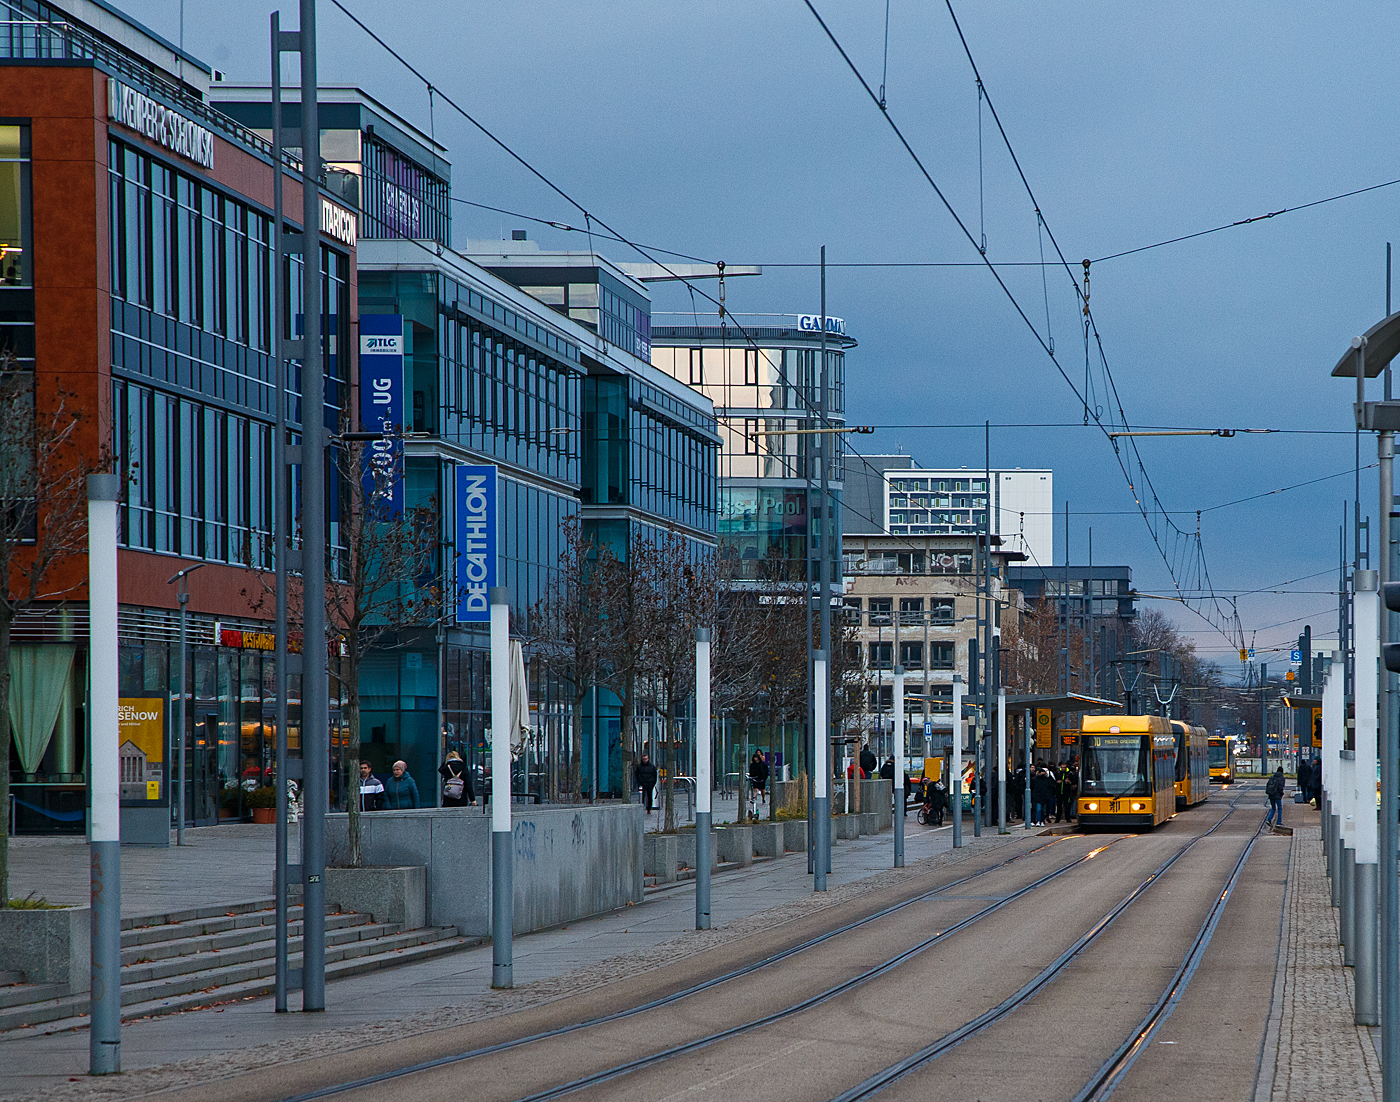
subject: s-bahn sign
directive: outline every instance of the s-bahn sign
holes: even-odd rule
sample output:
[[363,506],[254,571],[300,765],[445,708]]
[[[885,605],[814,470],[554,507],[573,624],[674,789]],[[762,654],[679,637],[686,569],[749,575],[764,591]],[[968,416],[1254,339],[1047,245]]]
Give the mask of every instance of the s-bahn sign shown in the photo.
[[114,78],[108,77],[108,107],[109,119],[136,132],[179,155],[206,169],[212,169],[214,160],[214,136],[212,131]]

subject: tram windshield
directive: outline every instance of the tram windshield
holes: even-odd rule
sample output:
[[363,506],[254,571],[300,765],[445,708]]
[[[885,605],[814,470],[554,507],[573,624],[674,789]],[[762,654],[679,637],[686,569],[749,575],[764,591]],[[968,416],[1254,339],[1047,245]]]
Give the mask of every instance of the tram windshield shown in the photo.
[[1081,751],[1081,794],[1100,794],[1114,797],[1149,794],[1150,788],[1147,772],[1148,758],[1147,739],[1141,736],[1086,736]]
[[1209,763],[1211,767],[1222,768],[1227,765],[1227,747],[1225,743],[1212,740],[1209,744]]

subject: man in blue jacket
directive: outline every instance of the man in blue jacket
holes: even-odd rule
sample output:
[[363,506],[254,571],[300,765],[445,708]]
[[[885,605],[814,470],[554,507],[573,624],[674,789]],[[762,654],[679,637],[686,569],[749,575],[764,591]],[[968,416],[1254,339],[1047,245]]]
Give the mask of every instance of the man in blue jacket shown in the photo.
[[413,809],[420,806],[419,795],[416,783],[407,770],[406,762],[401,760],[393,763],[391,776],[384,781],[384,807],[389,810]]

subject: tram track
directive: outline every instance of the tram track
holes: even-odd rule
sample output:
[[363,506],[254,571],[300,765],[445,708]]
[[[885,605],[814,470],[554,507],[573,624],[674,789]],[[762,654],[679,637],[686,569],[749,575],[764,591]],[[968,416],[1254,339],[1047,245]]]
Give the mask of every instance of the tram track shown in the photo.
[[[1074,835],[1058,836],[1040,845],[802,941],[763,958],[641,1004],[626,1009],[466,1051],[451,1054],[283,1098],[278,1102],[309,1102],[379,1085],[409,1076],[542,1042],[652,1012],[757,972],[923,902],[934,900],[939,896],[1060,844]],[[895,965],[998,910],[1013,900],[1097,855],[1120,839],[1115,839],[1056,870],[903,953],[848,981],[771,1017],[773,1021],[790,1015],[888,971]],[[684,1048],[657,1055],[650,1063],[690,1050]],[[734,1028],[739,1032],[760,1027],[768,1019]],[[708,1045],[723,1038],[716,1036],[704,1039]],[[567,1088],[573,1091],[589,1084],[581,1083]],[[554,1097],[549,1092],[531,1098]]]
[[[1227,811],[1215,824],[1180,848],[1035,977],[1002,1002],[907,1057],[891,1065],[848,1090],[834,1096],[831,1102],[857,1102],[871,1098],[1008,1016],[1044,990],[1197,843],[1214,833],[1233,815],[1240,800],[1254,791],[1245,788],[1233,798]],[[1138,1054],[1172,1012],[1195,971],[1258,837],[1254,837],[1245,847],[1170,983],[1136,1030],[1097,1071],[1072,1102],[1100,1102],[1108,1097],[1127,1073]]]

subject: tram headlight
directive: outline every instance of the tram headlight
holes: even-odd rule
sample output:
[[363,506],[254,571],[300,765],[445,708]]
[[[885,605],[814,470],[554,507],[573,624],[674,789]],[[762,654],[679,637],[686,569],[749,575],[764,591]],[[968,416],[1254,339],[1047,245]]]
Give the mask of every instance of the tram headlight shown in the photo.
[[1089,812],[1094,812],[1098,810],[1098,803],[1095,801],[1091,801],[1087,803],[1086,807]]
[[1134,802],[1131,806],[1133,811],[1140,811],[1145,810],[1146,805],[1142,803]]

